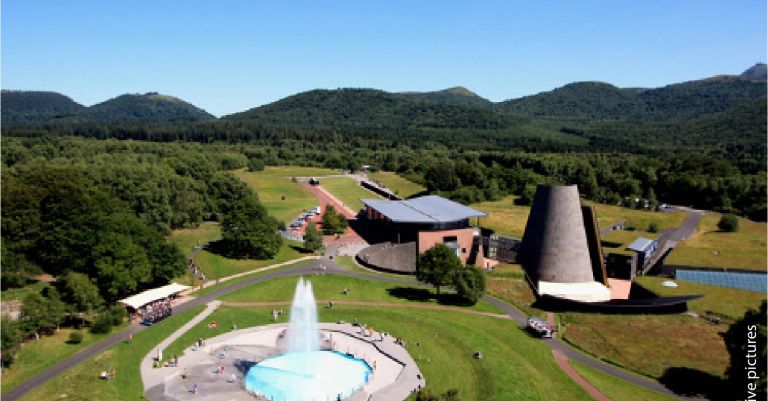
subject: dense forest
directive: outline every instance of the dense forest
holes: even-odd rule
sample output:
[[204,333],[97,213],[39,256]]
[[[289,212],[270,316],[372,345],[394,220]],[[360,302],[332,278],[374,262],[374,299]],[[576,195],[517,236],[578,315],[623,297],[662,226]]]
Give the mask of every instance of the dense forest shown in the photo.
[[[29,284],[37,274],[46,273],[57,278],[55,285],[46,287],[42,294],[34,293],[25,298],[21,320],[11,323],[21,336],[48,330],[78,314],[83,321],[97,319],[91,328],[102,327],[98,321],[120,321],[120,311],[110,307],[117,300],[145,289],[163,285],[185,273],[186,263],[180,251],[164,238],[174,228],[196,226],[204,220],[231,218],[244,209],[252,215],[262,215],[262,220],[249,219],[249,224],[272,240],[269,249],[253,257],[269,257],[281,246],[276,222],[269,220],[256,195],[243,183],[227,170],[245,167],[249,160],[235,149],[195,144],[160,144],[129,141],[99,141],[74,138],[18,140],[3,138],[2,207],[2,286],[4,290]],[[10,363],[13,354],[3,343],[3,363]],[[238,241],[224,239],[222,247],[234,248]],[[247,239],[241,228],[238,235]]]

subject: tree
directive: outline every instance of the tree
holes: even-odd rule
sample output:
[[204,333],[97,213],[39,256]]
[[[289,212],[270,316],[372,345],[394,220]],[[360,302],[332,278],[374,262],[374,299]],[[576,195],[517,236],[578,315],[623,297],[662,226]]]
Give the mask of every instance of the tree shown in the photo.
[[7,367],[11,365],[14,359],[16,351],[21,343],[23,334],[18,320],[14,320],[8,317],[4,316],[0,320],[0,331],[1,343],[0,352],[2,355],[2,365]]
[[86,275],[82,273],[70,271],[58,280],[63,298],[68,304],[72,305],[73,309],[77,312],[83,313],[83,322],[85,321],[85,317],[89,316],[103,305],[103,300],[96,285],[93,280]]
[[737,232],[739,229],[739,223],[738,219],[735,215],[729,214],[725,214],[727,215],[723,215],[717,225],[718,229],[724,232]]
[[135,243],[129,236],[116,233],[107,233],[102,237],[100,242],[93,248],[95,277],[105,299],[109,301],[114,301],[137,290],[143,284],[152,282],[152,266],[143,248]]
[[27,334],[38,333],[43,330],[48,330],[57,326],[64,319],[64,305],[60,300],[57,293],[54,291],[49,292],[50,299],[38,293],[31,293],[23,298],[19,319],[22,331]]
[[332,204],[328,204],[322,218],[322,223],[323,233],[327,235],[338,234],[343,234],[348,226],[348,222],[345,216],[341,213],[337,213],[334,206]]
[[314,222],[309,222],[304,238],[304,248],[308,251],[312,252],[316,251],[322,247],[322,237],[320,233],[317,229]]
[[751,383],[754,387],[753,391],[757,395],[751,399],[762,400],[766,399],[767,374],[766,369],[766,302],[764,299],[758,310],[750,309],[745,313],[744,317],[733,324],[723,336],[725,344],[730,356],[730,367],[725,371],[730,394],[745,394]]
[[232,211],[226,215],[222,223],[223,240],[224,246],[229,252],[231,256],[239,258],[268,259],[272,257],[279,251],[282,241],[277,229],[278,221],[268,216],[265,208],[260,204],[256,198],[251,196],[242,199],[235,203]]
[[443,244],[438,244],[418,256],[416,267],[416,276],[418,280],[434,286],[438,295],[440,292],[440,286],[452,284],[457,271],[462,268],[462,264],[456,253]]
[[455,275],[454,286],[458,295],[470,304],[474,305],[483,295],[486,289],[486,278],[484,272],[478,268],[473,266],[468,266],[458,270]]
[[532,185],[526,185],[522,191],[519,198],[515,200],[515,204],[520,205],[531,205],[536,191],[536,186]]

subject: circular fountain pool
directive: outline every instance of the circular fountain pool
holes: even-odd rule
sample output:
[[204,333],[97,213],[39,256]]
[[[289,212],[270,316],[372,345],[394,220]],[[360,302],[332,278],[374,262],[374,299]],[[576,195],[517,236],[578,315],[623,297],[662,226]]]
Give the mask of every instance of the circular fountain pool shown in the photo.
[[367,383],[371,369],[364,361],[333,351],[314,351],[286,353],[263,361],[254,366],[249,370],[245,380],[246,390],[262,395],[268,400],[283,401],[303,401],[336,400],[339,395],[344,398],[352,394]]

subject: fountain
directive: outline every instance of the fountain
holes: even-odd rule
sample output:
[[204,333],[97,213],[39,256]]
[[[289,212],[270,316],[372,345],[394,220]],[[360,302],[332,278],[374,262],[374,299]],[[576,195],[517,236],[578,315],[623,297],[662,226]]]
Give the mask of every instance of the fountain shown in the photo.
[[296,352],[304,353],[320,350],[319,334],[317,330],[317,310],[312,288],[311,282],[305,282],[301,276],[296,287],[291,309],[287,352],[291,353]]
[[324,401],[347,397],[367,383],[371,369],[364,361],[333,351],[320,350],[320,333],[317,329],[317,309],[311,283],[300,278],[297,284],[290,313],[290,322],[287,332],[287,348],[284,354],[261,361],[249,370],[245,380],[246,389],[269,400],[280,401]]

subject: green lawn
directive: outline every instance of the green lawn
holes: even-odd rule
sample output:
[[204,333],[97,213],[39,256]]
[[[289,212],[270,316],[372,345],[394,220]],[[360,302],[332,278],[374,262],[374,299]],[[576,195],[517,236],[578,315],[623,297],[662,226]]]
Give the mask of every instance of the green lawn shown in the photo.
[[677,288],[664,287],[660,284],[668,278],[646,276],[637,278],[637,282],[652,291],[662,296],[673,296],[699,294],[704,295],[703,298],[688,303],[689,309],[702,314],[709,311],[734,319],[740,319],[749,308],[758,309],[762,301],[766,299],[766,295],[762,293],[702,284],[692,282],[676,280]]
[[[378,308],[338,305],[332,309],[320,308],[320,320],[326,322],[358,320],[374,328],[404,339],[431,389],[440,393],[450,388],[457,388],[463,401],[551,400],[554,393],[559,399],[578,400],[590,400],[589,396],[565,375],[554,362],[550,349],[538,340],[531,337],[509,320],[478,316],[446,311],[431,311],[397,308]],[[200,337],[211,337],[231,329],[232,322],[241,328],[270,322],[269,308],[238,308],[223,306],[167,349],[166,354],[180,353]],[[207,324],[214,319],[219,323],[217,329],[208,329]],[[472,354],[478,351],[483,353],[483,360],[472,359]]]
[[768,250],[766,239],[767,223],[754,222],[747,219],[739,218],[739,231],[734,233],[718,232],[717,225],[722,215],[715,213],[707,213],[701,220],[697,233],[691,238],[679,244],[667,259],[667,263],[672,264],[711,267],[724,267],[750,269],[765,271],[768,262],[766,257]]
[[265,168],[262,172],[257,172],[260,174],[266,174],[274,176],[287,177],[318,177],[330,175],[336,175],[340,174],[340,171],[327,168],[317,167],[287,166],[270,166]]
[[[76,366],[25,395],[21,400],[28,401],[47,401],[61,399],[80,401],[87,400],[143,400],[143,385],[141,381],[139,366],[141,361],[146,354],[155,348],[157,344],[194,316],[204,310],[204,305],[171,317],[134,336],[133,344],[122,342],[98,355]],[[99,378],[99,373],[109,367],[114,368],[117,378],[113,381],[104,381]]]
[[[491,228],[498,234],[522,237],[530,210],[530,206],[519,206],[514,204],[514,200],[520,197],[515,195],[510,195],[498,201],[475,203],[472,207],[488,214],[488,216],[481,218],[481,226]],[[631,209],[583,201],[586,204],[593,204],[596,210],[598,225],[602,227],[609,226],[621,220],[626,220],[628,225],[636,227],[640,230],[646,230],[651,222],[656,222],[660,230],[674,228],[681,224],[685,216],[685,212],[654,212]],[[639,231],[635,235],[651,236],[652,234]]]
[[186,228],[173,230],[167,238],[171,243],[175,244],[184,255],[188,255],[194,248],[201,244],[209,241],[215,238],[221,234],[220,226],[218,222],[203,222],[196,228]]
[[503,235],[507,235],[521,238],[524,232],[530,209],[528,206],[519,206],[514,204],[514,200],[520,196],[510,195],[501,200],[477,203],[470,206],[487,214],[487,216],[480,218],[480,226],[492,229],[498,234]]
[[[67,341],[71,332],[77,331],[71,328],[63,328],[49,336],[47,335],[41,336],[40,341],[30,340],[25,342],[19,350],[12,366],[3,370],[1,391],[4,393],[38,374],[50,366],[107,337],[110,334],[93,334],[87,330],[81,330],[84,340],[79,344],[68,344]],[[114,327],[114,332],[126,326]]]
[[355,179],[344,177],[323,178],[320,182],[321,187],[330,193],[355,212],[359,211],[364,206],[360,201],[361,198],[374,199],[380,199],[381,197],[374,193],[361,187]]
[[570,363],[577,373],[613,401],[672,401],[676,399],[654,391],[639,387],[625,381],[613,377],[574,360],[569,360]]
[[208,279],[214,279],[228,276],[252,270],[274,264],[288,261],[309,255],[303,252],[302,243],[287,240],[283,240],[283,244],[277,254],[271,259],[262,260],[246,259],[230,259],[220,255],[203,250],[195,258],[195,262],[201,269]]
[[426,188],[405,178],[404,178],[393,172],[378,172],[367,175],[372,180],[378,182],[392,191],[401,198],[405,199],[411,196],[422,192],[426,190]]
[[309,262],[305,261],[297,261],[299,262],[290,263],[273,269],[257,271],[229,280],[221,282],[220,284],[215,284],[207,287],[201,290],[198,290],[193,293],[194,296],[202,296],[206,294],[232,285],[244,281],[257,277],[299,266]]
[[564,339],[591,354],[633,371],[655,378],[660,378],[668,367],[686,367],[721,376],[729,364],[729,357],[720,334],[728,327],[724,325],[713,325],[702,319],[682,314],[656,315],[625,315],[569,312],[560,314],[561,320],[566,326],[563,336]]
[[[315,298],[319,300],[383,302],[400,303],[417,303],[423,305],[438,305],[437,301],[433,299],[431,290],[395,284],[373,281],[338,275],[316,275],[304,277],[312,283]],[[222,301],[243,302],[291,302],[297,281],[297,277],[290,277],[272,280],[268,282],[256,284],[221,297]],[[496,313],[502,313],[498,309],[491,305],[482,301],[477,304],[468,308],[473,310]],[[342,293],[346,287],[350,290],[348,296]],[[392,295],[388,290],[395,292]]]
[[487,289],[488,293],[514,306],[526,315],[543,317],[546,315],[544,311],[533,307],[532,305],[536,300],[532,290],[524,278],[524,272],[520,265],[512,264],[499,264],[493,271],[487,274]]
[[623,220],[627,220],[627,226],[633,226],[640,230],[647,230],[651,222],[655,222],[661,230],[676,228],[680,225],[686,216],[686,212],[658,212],[632,209],[611,205],[602,204],[583,201],[586,204],[592,204],[595,208],[598,221],[598,226],[603,227],[609,226],[619,221]]
[[289,223],[299,216],[302,212],[319,205],[314,195],[304,186],[292,181],[290,177],[309,175],[320,172],[332,173],[332,170],[292,167],[268,167],[261,172],[246,172],[242,170],[238,171],[239,178],[258,194],[260,200],[270,214],[284,222]]

